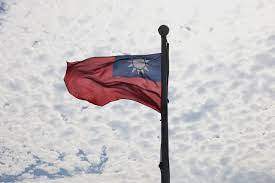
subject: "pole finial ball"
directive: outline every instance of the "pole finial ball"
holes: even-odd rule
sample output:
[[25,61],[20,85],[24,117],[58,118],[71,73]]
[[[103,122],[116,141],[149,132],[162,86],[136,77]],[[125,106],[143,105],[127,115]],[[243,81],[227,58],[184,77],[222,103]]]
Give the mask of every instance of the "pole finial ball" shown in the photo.
[[169,33],[169,29],[168,26],[164,25],[161,25],[158,30],[158,31],[161,36],[165,36]]

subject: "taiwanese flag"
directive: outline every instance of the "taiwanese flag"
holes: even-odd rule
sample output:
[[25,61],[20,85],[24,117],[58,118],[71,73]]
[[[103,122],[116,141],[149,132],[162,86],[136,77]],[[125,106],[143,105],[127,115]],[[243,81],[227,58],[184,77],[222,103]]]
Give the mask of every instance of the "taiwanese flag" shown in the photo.
[[105,57],[94,57],[86,59],[82,61],[71,62],[67,62],[67,68],[64,80],[67,88],[70,93],[77,98],[88,101],[96,105],[102,106],[110,102],[122,99],[126,99],[133,100],[152,108],[160,112],[161,100],[161,53],[156,54],[144,55],[129,55]]

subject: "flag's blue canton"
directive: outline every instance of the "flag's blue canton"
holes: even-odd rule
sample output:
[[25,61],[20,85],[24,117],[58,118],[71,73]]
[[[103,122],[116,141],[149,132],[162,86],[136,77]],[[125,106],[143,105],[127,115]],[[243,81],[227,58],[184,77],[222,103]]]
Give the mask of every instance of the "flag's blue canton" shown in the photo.
[[142,55],[130,55],[116,56],[116,59],[114,64],[113,65],[113,76],[135,77],[140,77],[154,81],[160,81],[161,79],[161,55],[159,52],[158,54]]

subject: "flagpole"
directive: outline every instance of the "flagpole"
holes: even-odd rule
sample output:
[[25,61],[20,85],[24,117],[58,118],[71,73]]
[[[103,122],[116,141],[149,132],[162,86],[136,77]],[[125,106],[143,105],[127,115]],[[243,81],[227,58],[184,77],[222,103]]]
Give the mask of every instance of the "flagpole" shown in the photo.
[[169,62],[169,57],[168,53],[169,45],[167,41],[166,37],[169,32],[169,28],[165,25],[161,25],[158,30],[158,31],[161,36],[161,145],[160,162],[159,166],[161,173],[161,183],[170,183],[170,178],[169,157],[169,153],[168,122],[168,104],[167,106],[168,100],[168,84]]

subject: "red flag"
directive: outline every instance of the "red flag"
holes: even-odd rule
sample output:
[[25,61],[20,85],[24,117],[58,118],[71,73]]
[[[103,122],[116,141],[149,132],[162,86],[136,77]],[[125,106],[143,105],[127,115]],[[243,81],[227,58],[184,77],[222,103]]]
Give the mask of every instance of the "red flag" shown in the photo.
[[96,105],[102,106],[110,102],[122,99],[126,99],[133,100],[152,108],[160,112],[161,100],[161,61],[161,54],[152,54],[148,55],[129,55],[106,57],[93,57],[82,61],[72,62],[67,62],[67,68],[64,80],[67,88],[70,93],[77,98],[88,101]]

